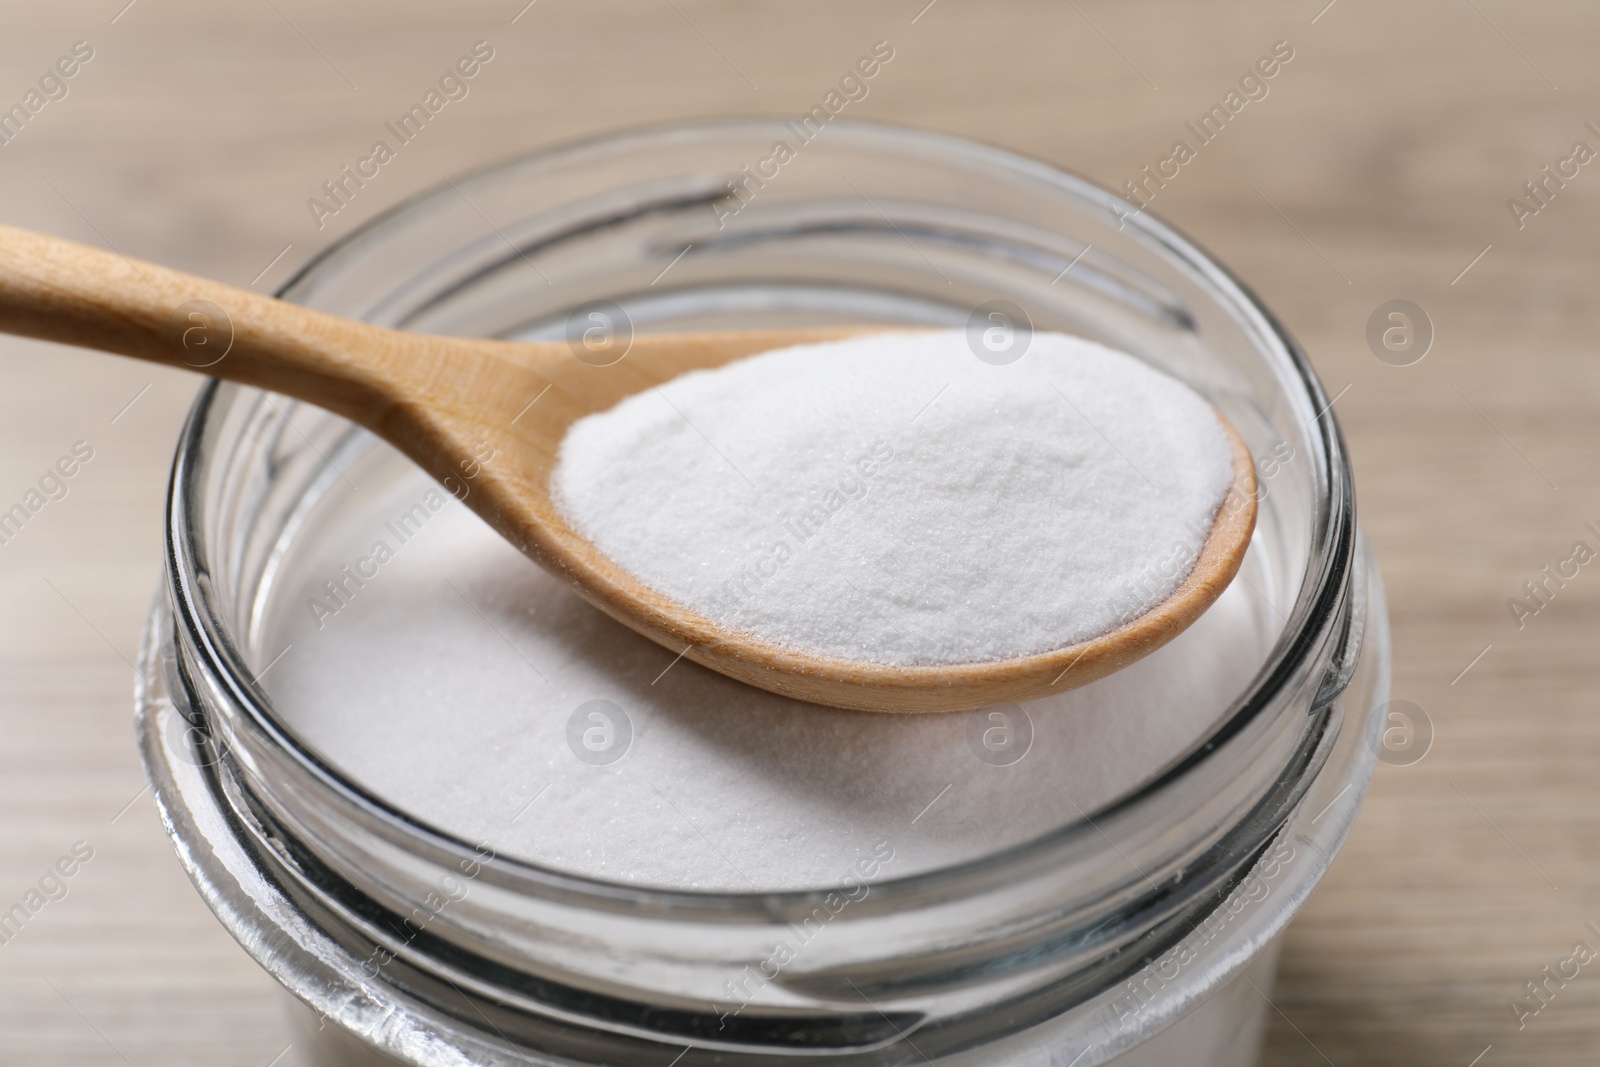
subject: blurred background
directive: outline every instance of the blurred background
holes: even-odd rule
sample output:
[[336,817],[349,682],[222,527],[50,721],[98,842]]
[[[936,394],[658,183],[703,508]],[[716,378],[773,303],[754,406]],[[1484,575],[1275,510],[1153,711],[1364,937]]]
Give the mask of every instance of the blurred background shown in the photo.
[[[1181,2],[910,0],[476,0],[454,3],[281,0],[9,0],[0,6],[0,109],[40,89],[44,106],[0,131],[0,220],[271,292],[316,252],[402,199],[464,171],[564,140],[662,120],[741,114],[799,116],[880,40],[895,54],[847,116],[946,131],[1040,158],[1119,189],[1171,155],[1173,143],[1275,46],[1293,57],[1149,203],[1256,288],[1308,350],[1354,453],[1361,515],[1388,583],[1396,662],[1393,694],[1420,741],[1382,765],[1350,842],[1288,935],[1265,1062],[1271,1065],[1574,1065],[1600,1053],[1600,961],[1559,983],[1545,979],[1581,942],[1600,948],[1600,751],[1599,566],[1548,582],[1579,540],[1600,549],[1600,300],[1595,296],[1600,195],[1600,7],[1574,0],[1520,6],[1508,0]],[[125,360],[0,336],[0,510],[18,501],[80,441],[93,456],[0,553],[0,911],[24,898],[64,856],[74,859],[65,894],[0,943],[0,1064],[248,1065],[293,1061],[274,985],[223,932],[185,881],[145,789],[130,730],[132,662],[160,566],[160,511],[173,444],[198,380]],[[480,40],[494,56],[456,99],[335,213],[307,206],[432,85]]]

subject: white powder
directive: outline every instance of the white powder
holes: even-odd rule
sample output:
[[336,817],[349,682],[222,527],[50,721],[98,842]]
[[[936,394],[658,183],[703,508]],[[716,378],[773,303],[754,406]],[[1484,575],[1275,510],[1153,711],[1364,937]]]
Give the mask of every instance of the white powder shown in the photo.
[[[1137,787],[1195,743],[1249,684],[1280,624],[1265,600],[1237,581],[1201,619],[1169,645],[1115,676],[1024,707],[1034,734],[1024,756],[1008,766],[980,759],[986,714],[889,716],[830,710],[779,698],[710,672],[611,621],[521,555],[387,447],[377,446],[370,462],[348,472],[360,491],[339,480],[285,558],[254,645],[257,667],[272,663],[262,682],[289,727],[353,780],[429,825],[506,854],[590,877],[683,888],[778,890],[836,885],[882,841],[895,851],[881,877],[896,877],[978,858],[1065,825]],[[580,758],[568,735],[593,725],[579,710],[598,699],[625,713],[632,737],[610,765]],[[381,541],[386,560],[365,583],[331,602],[323,584],[371,555]],[[1268,598],[1279,594],[1259,548],[1250,550],[1241,572]],[[403,543],[387,523],[426,500],[438,506]]]
[[1213,409],[1187,386],[1125,354],[1064,334],[1036,334],[1023,359],[1000,367],[977,360],[961,331],[885,334],[774,351],[678,379],[576,423],[565,438],[551,488],[573,527],[647,585],[717,621],[788,646],[856,661],[907,664],[975,662],[1050,651],[1110,631],[1165,599],[1190,571],[1232,480],[1231,449]]

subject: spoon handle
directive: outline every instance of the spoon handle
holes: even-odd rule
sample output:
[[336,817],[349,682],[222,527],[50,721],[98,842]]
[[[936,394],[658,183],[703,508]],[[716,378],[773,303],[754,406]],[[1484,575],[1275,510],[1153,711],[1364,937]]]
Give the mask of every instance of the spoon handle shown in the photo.
[[408,346],[408,335],[320,313],[261,295],[96,248],[0,225],[0,331],[124,355],[260,387],[313,403],[371,427],[389,405],[395,383],[389,369]]

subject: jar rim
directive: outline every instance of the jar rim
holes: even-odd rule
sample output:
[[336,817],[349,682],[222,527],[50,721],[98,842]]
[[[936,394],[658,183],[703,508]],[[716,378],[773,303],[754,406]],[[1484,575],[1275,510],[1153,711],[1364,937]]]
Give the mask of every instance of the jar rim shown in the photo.
[[[1347,594],[1356,546],[1354,503],[1343,440],[1320,383],[1300,346],[1248,286],[1176,228],[1144,210],[1128,213],[1125,199],[1077,174],[1018,153],[951,135],[884,124],[837,119],[829,127],[830,139],[866,138],[984,163],[1095,205],[1229,299],[1225,310],[1253,325],[1253,333],[1285,359],[1316,416],[1318,492],[1311,521],[1306,570],[1278,641],[1247,688],[1183,757],[1111,804],[1021,843],[958,863],[874,882],[874,890],[885,898],[943,894],[973,882],[998,883],[1017,870],[1028,869],[1097,831],[1093,822],[1154,805],[1223,746],[1274,708],[1322,647]],[[209,609],[198,579],[204,569],[195,518],[208,425],[225,384],[212,380],[197,397],[178,445],[169,488],[166,531],[170,590],[177,622],[192,636],[194,647],[254,728],[272,739],[278,750],[319,785],[422,852],[450,859],[481,855],[470,843],[398,807],[338,770],[283,725],[229,633],[229,625]],[[591,153],[636,150],[654,140],[770,130],[779,119],[742,118],[651,125],[589,137],[506,159],[403,199],[321,251],[277,290],[281,299],[304,299],[324,276],[416,214],[515,169],[573,161]],[[614,881],[548,867],[515,857],[495,856],[482,863],[494,881],[606,905],[744,916],[809,901],[841,887],[823,886],[781,891],[681,889]],[[1306,738],[1319,730],[1315,715],[1307,716]],[[1337,687],[1312,710],[1338,696]]]

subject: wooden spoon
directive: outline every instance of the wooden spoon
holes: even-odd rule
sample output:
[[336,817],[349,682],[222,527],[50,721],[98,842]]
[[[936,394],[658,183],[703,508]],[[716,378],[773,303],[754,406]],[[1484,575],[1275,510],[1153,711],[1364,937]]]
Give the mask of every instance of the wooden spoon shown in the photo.
[[1224,420],[1234,448],[1234,482],[1194,569],[1168,600],[1113,632],[1057,651],[1009,660],[945,666],[890,666],[834,660],[777,645],[721,625],[653,591],[612,562],[566,523],[549,498],[550,477],[564,433],[575,420],[694,369],[714,367],[761,351],[858,334],[859,329],[762,330],[624,338],[603,334],[583,343],[519,343],[410,334],[348,320],[86,246],[0,226],[0,330],[196,370],[312,403],[361,425],[397,447],[515,545],[606,613],[672,651],[746,683],[803,700],[861,710],[907,712],[961,710],[1040,697],[1100,679],[1163,645],[1202,614],[1235,576],[1252,534],[1256,511],[1253,461],[1243,442]]

